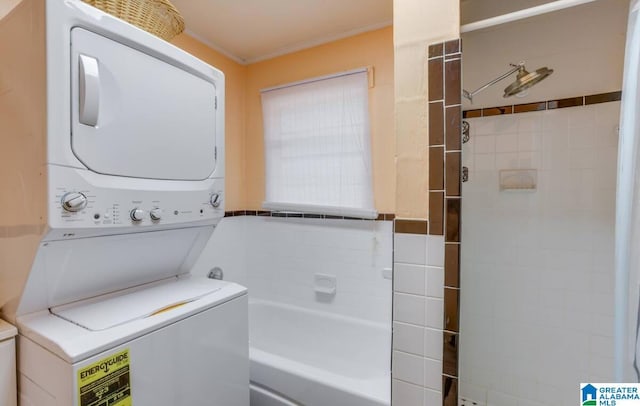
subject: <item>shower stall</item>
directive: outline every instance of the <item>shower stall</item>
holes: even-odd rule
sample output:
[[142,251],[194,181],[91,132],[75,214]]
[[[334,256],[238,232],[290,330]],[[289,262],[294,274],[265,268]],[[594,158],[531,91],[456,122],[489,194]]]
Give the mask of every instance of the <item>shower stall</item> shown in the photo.
[[[637,143],[633,138],[635,123],[638,64],[638,44],[625,54],[629,0],[519,2],[532,7],[526,10],[513,10],[515,2],[484,1],[483,7],[471,0],[462,0],[463,86],[463,127],[462,164],[463,168],[460,258],[459,404],[500,406],[576,404],[582,382],[638,381],[632,366],[637,332],[638,275],[619,276],[616,288],[616,266],[637,264],[632,247],[638,238],[629,219],[637,217],[637,192],[629,193],[635,183],[635,162],[625,163],[624,159],[635,160]],[[528,66],[544,66],[529,73],[521,62],[491,81],[507,64],[525,60]],[[629,25],[629,42],[637,26]],[[618,374],[619,366],[624,366],[625,375]],[[631,3],[632,17],[637,0]]]

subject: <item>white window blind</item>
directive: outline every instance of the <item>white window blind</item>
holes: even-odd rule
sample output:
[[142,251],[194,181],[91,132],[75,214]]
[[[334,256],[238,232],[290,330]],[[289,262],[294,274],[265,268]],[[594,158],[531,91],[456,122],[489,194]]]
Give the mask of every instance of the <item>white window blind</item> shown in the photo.
[[372,218],[377,216],[373,203],[369,115],[368,108],[368,81],[366,68],[330,77],[321,78],[262,91],[266,172],[266,195],[263,205],[265,209]]

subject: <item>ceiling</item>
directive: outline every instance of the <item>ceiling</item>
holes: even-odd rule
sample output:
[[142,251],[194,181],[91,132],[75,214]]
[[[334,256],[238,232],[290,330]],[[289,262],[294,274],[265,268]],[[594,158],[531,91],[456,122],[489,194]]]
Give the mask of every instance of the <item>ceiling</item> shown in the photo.
[[179,9],[186,21],[186,32],[240,63],[247,64],[270,58],[390,25],[393,18],[393,0],[199,0],[172,0],[173,4]]

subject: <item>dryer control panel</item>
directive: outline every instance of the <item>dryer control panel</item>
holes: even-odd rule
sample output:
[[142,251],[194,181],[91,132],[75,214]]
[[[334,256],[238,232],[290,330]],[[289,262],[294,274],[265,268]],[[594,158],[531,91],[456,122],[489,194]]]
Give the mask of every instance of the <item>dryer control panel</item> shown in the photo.
[[[115,229],[119,232],[130,232],[136,229],[163,228],[190,223],[214,223],[224,216],[224,179],[209,179],[194,182],[155,180],[113,177],[76,169],[50,166],[51,179],[57,182],[49,184],[49,223],[52,229],[99,229],[104,230]],[[65,176],[54,176],[58,173]],[[65,178],[65,182],[58,181]]]

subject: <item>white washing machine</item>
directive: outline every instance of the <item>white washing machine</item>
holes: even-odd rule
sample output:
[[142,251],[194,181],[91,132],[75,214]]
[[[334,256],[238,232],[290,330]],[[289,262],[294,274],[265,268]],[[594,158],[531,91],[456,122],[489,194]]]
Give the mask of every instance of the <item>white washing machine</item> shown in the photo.
[[18,395],[21,406],[206,406],[248,406],[249,400],[247,290],[239,285],[192,274],[191,269],[224,213],[224,75],[218,70],[154,36],[76,0],[24,0],[0,22],[0,134],[4,134],[0,157],[0,300],[2,317],[18,327]]

